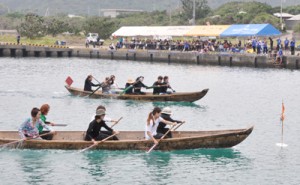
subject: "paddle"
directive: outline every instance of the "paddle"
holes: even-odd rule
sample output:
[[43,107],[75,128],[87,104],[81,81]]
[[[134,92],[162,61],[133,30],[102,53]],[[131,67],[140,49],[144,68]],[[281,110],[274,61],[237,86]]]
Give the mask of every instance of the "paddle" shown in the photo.
[[43,136],[51,134],[54,134],[51,132],[47,132],[49,133],[42,134],[35,137],[24,138],[19,140],[4,144],[0,145],[0,147],[5,147],[5,146],[17,143],[27,140],[29,140]]
[[83,152],[94,147],[103,142],[113,137],[119,133],[114,133],[116,134],[111,135],[100,141],[95,143],[95,144],[92,145],[79,151],[79,153]]
[[[91,96],[98,90],[102,87],[102,83],[101,83],[93,77],[96,81],[100,84],[99,87],[90,94],[89,97]],[[111,76],[109,79],[105,81],[105,83],[111,80],[112,78]]]
[[140,81],[139,78],[138,80],[134,82],[134,83],[130,85],[121,92],[120,95],[122,95],[129,89],[133,87],[133,85],[134,85]]
[[52,126],[69,126],[66,124],[55,124]]
[[[116,134],[114,134],[110,136],[109,136],[106,138],[96,143],[91,145],[91,146],[85,148],[79,151],[79,153],[83,152],[89,149],[94,147],[99,144],[105,141],[118,134],[117,132]],[[111,128],[117,124],[119,123],[119,121],[124,117],[121,117],[121,119],[120,117],[118,121],[117,119],[117,122],[113,124],[110,128]]]
[[119,120],[118,120],[109,128],[113,128],[117,123],[118,125],[118,122],[124,117],[120,117]]
[[174,131],[181,126],[184,122],[180,123],[180,124],[176,126],[172,126],[158,141],[158,143],[153,145],[147,152],[148,153],[150,153],[159,143],[173,128],[173,132]]

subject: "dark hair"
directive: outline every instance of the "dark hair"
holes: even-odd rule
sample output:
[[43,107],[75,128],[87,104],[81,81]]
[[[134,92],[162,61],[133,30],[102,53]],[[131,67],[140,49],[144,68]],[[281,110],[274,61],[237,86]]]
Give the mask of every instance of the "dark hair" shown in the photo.
[[40,110],[38,108],[34,107],[31,111],[31,116],[35,118]]
[[151,111],[148,115],[147,121],[147,125],[151,124],[150,123],[150,121],[151,119],[154,123],[153,116],[154,114],[162,112],[160,111],[162,110],[158,107],[155,107],[152,112]]
[[168,79],[168,76],[164,76],[163,80],[164,78],[164,80]]
[[158,79],[162,80],[164,78],[162,76],[158,76]]
[[145,78],[142,76],[138,76],[140,77],[137,77],[136,81],[140,80],[140,78]]
[[85,81],[89,80],[90,77],[92,77],[92,75],[88,75]]
[[99,105],[96,110],[96,111],[100,109],[105,110],[107,109],[103,106],[101,105]]

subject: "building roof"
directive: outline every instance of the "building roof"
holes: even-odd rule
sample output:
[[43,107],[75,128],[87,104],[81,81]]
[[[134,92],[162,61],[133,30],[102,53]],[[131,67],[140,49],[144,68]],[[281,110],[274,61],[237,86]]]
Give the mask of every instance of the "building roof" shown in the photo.
[[300,14],[294,16],[289,19],[286,20],[292,20],[296,21],[300,20]]
[[282,18],[289,18],[294,16],[294,15],[287,13],[281,13],[283,14],[279,13],[274,13],[273,15],[277,17],[281,17],[282,15]]

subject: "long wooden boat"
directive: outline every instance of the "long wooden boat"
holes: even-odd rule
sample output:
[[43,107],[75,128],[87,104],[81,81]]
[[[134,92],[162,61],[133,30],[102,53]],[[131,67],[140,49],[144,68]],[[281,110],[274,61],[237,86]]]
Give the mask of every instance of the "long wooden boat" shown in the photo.
[[85,91],[82,89],[69,86],[66,85],[65,87],[72,95],[89,97],[92,98],[110,98],[114,99],[131,100],[153,101],[169,101],[182,102],[180,101],[187,102],[193,102],[198,100],[204,97],[207,93],[209,89],[205,89],[201,91],[197,92],[177,92],[172,94],[160,95],[154,95],[151,93],[147,93],[144,95],[136,95],[132,94],[132,95],[125,94],[119,95],[121,94],[104,94],[100,91],[97,91],[94,93],[87,91]]
[[[253,126],[245,129],[225,130],[203,131],[173,131],[173,138],[163,139],[156,148],[158,150],[168,151],[173,150],[194,149],[203,148],[227,148],[232,147],[240,143],[248,137],[253,130]],[[62,149],[66,150],[71,149],[82,149],[94,144],[90,141],[84,141],[85,131],[58,131],[51,141],[47,140],[30,140],[12,144],[5,146],[16,148],[16,147],[34,149]],[[91,149],[106,150],[148,150],[154,143],[150,140],[144,140],[144,131],[121,131],[118,136],[119,140],[115,141],[106,141]],[[17,131],[0,131],[0,145],[20,140]]]

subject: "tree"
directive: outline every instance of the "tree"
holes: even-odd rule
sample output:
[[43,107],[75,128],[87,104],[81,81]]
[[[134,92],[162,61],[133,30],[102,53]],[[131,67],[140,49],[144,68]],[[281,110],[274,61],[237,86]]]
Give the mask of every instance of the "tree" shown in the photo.
[[115,23],[109,18],[102,18],[96,17],[92,17],[87,19],[83,27],[85,33],[93,32],[91,33],[98,33],[100,38],[101,38],[105,39],[110,37],[113,32],[115,31],[116,27]]
[[47,30],[47,34],[51,34],[53,37],[68,30],[68,24],[60,19],[53,17],[51,18],[50,18],[45,21]]
[[[210,6],[209,8],[207,0],[195,0],[195,18],[198,19],[207,17],[207,16],[211,11]],[[189,20],[193,18],[193,0],[181,0],[183,12],[182,15],[185,20]]]
[[41,37],[45,36],[46,32],[46,27],[44,23],[44,19],[41,17],[35,14],[30,13],[25,16],[25,20],[21,23],[21,25],[17,27],[18,32],[23,36],[25,36],[31,39],[38,38],[36,37]]
[[258,15],[249,23],[256,24],[268,23],[271,24],[279,29],[280,29],[279,19],[276,17],[272,15],[266,13],[262,13]]

